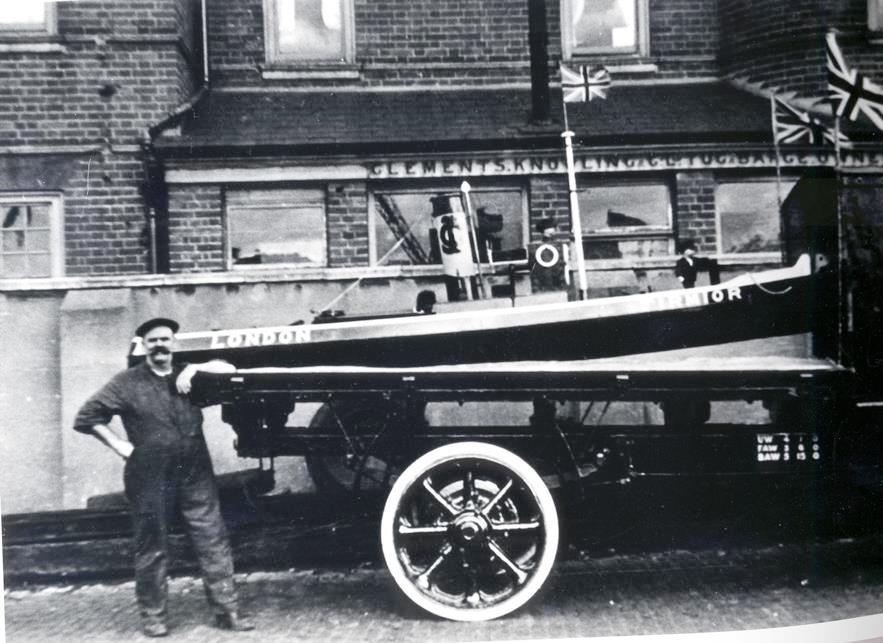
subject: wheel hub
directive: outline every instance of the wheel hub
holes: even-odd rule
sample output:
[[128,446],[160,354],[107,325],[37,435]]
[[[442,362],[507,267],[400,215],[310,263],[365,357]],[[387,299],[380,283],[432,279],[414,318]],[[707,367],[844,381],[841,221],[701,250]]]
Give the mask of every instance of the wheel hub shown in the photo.
[[473,545],[483,540],[490,530],[490,525],[487,519],[479,513],[472,511],[464,511],[455,518],[452,524],[452,538],[460,545]]

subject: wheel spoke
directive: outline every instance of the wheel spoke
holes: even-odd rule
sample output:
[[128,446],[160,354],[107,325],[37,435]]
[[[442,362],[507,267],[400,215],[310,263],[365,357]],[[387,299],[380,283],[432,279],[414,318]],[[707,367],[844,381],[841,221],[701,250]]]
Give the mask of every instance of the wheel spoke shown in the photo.
[[425,590],[430,587],[429,578],[432,573],[439,567],[453,550],[453,546],[447,542],[442,548],[439,555],[430,566],[416,577],[414,582],[419,587]]
[[523,584],[527,580],[528,576],[515,562],[513,562],[493,540],[488,540],[488,545],[490,549],[494,554],[513,574],[519,584]]
[[448,529],[448,525],[429,526],[419,527],[414,527],[403,524],[400,524],[398,528],[398,533],[401,535],[428,535],[445,534]]
[[423,486],[443,509],[445,509],[451,516],[455,516],[458,514],[458,510],[449,503],[433,486],[429,478],[423,480]]
[[464,493],[464,499],[466,507],[473,504],[474,502],[476,494],[473,471],[470,468],[465,473],[463,481]]
[[492,530],[496,532],[517,531],[530,531],[539,529],[541,526],[541,521],[530,521],[532,522],[498,523],[491,523]]
[[511,488],[513,484],[513,480],[510,478],[502,488],[497,493],[481,510],[481,514],[487,517],[490,512],[508,492]]

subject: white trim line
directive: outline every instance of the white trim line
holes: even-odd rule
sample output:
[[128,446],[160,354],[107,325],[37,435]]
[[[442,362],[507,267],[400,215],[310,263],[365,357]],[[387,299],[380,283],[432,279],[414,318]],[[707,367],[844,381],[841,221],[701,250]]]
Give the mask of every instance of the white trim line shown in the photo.
[[290,181],[325,181],[359,179],[368,180],[368,170],[365,166],[353,165],[325,165],[323,166],[307,166],[234,169],[229,168],[194,170],[184,169],[170,170],[166,171],[166,182],[170,184],[235,183],[256,183]]

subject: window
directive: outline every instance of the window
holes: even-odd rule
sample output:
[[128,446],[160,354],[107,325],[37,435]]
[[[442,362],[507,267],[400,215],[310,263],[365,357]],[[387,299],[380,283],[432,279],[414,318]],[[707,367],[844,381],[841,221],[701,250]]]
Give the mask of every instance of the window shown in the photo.
[[[430,231],[433,225],[432,216],[433,206],[430,199],[442,195],[458,195],[456,188],[446,190],[442,188],[433,190],[426,189],[379,191],[372,193],[371,208],[371,233],[372,237],[371,258],[372,265],[404,265],[438,263],[431,246]],[[526,206],[524,192],[519,188],[490,188],[474,188],[470,194],[470,201],[477,220],[479,239],[491,247],[491,257],[501,260],[507,257],[507,251],[523,248],[526,243]],[[400,238],[404,240],[393,250]]]
[[6,2],[0,10],[0,31],[6,36],[10,35],[23,36],[35,36],[51,34],[55,34],[55,2]]
[[227,192],[228,265],[236,268],[253,266],[280,265],[299,267],[317,267],[326,265],[325,195],[321,189],[279,189],[275,190],[240,190]]
[[311,63],[342,63],[351,62],[353,58],[352,0],[265,0],[265,28],[268,62]]
[[638,183],[625,183],[584,188],[579,192],[578,198],[583,236],[584,254],[587,259],[631,259],[670,254],[672,239],[672,207],[670,191],[667,184],[660,182],[642,182]]
[[63,254],[61,200],[58,196],[17,195],[13,196],[0,196],[0,212],[2,216],[2,227],[0,231],[0,278],[34,278],[63,276]]
[[562,27],[564,54],[569,60],[573,55],[588,54],[647,54],[649,42],[647,24],[647,0],[562,0]]
[[868,27],[870,31],[877,32],[883,32],[883,0],[868,0]]
[[618,235],[671,230],[672,207],[670,193],[667,185],[663,183],[638,183],[590,187],[579,192],[579,204],[583,234],[593,234]]
[[[717,186],[716,201],[718,221],[718,252],[727,254],[734,253],[775,252],[781,249],[780,221],[776,181],[746,181],[744,182],[722,183]],[[782,181],[781,194],[783,199],[794,185],[794,181]]]

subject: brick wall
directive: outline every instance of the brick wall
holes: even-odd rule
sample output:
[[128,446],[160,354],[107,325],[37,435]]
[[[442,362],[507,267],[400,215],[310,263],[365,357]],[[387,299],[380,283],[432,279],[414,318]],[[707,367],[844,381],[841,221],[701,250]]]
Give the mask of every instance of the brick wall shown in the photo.
[[173,272],[203,272],[225,270],[225,264],[222,212],[223,208],[221,187],[216,185],[204,186],[172,186],[169,191],[169,217],[171,268]]
[[718,71],[716,57],[720,42],[718,11],[718,0],[650,0],[649,6],[650,28],[650,58],[660,67],[659,75],[666,77],[683,77],[717,75]]
[[64,201],[66,270],[68,275],[120,274],[146,272],[149,265],[149,244],[144,207],[138,191],[142,178],[142,163],[134,154],[111,154],[98,152],[73,161],[74,170],[65,189]]
[[[264,0],[243,0],[236,2],[209,2],[208,11],[210,63],[214,84],[242,86],[338,86],[491,84],[529,81],[528,0],[354,0],[355,38],[355,65],[361,74],[358,80],[261,80],[261,70],[266,66],[263,15]],[[659,67],[658,77],[706,76],[717,72],[716,56],[719,40],[717,0],[649,0],[650,53],[648,57],[637,62],[634,57],[598,57],[607,65],[653,62]],[[550,63],[554,69],[561,58],[561,0],[546,0]]]
[[[143,179],[139,146],[147,127],[160,121],[193,92],[191,28],[181,20],[193,10],[193,0],[119,0],[115,1],[57,3],[58,35],[34,47],[23,47],[20,41],[0,53],[0,145],[11,160],[0,167],[0,187],[9,191],[48,190],[63,194],[66,275],[125,274],[147,272],[149,265],[148,240],[145,231],[144,206],[138,188]],[[40,187],[15,169],[41,162],[47,173]],[[62,157],[52,152],[61,146],[78,151]]]
[[715,178],[713,172],[678,172],[676,176],[675,205],[677,232],[678,240],[692,239],[701,253],[716,253],[716,237]]
[[530,234],[529,239],[531,243],[541,241],[542,235],[536,228],[537,223],[541,220],[548,217],[555,220],[559,233],[571,230],[567,176],[535,176],[530,178],[530,200],[529,222]]
[[805,98],[823,97],[826,89],[824,36],[828,28],[836,28],[840,33],[838,40],[849,65],[873,76],[883,76],[883,57],[880,53],[880,46],[867,43],[867,0],[805,0],[799,3],[762,0],[721,0],[721,64],[723,72],[729,76],[746,78],[755,83],[761,83],[780,92],[792,91]]
[[349,182],[345,183],[332,183],[327,186],[326,201],[326,212],[328,243],[328,264],[332,267],[367,265],[369,260],[369,242],[367,200],[367,187],[365,182]]

